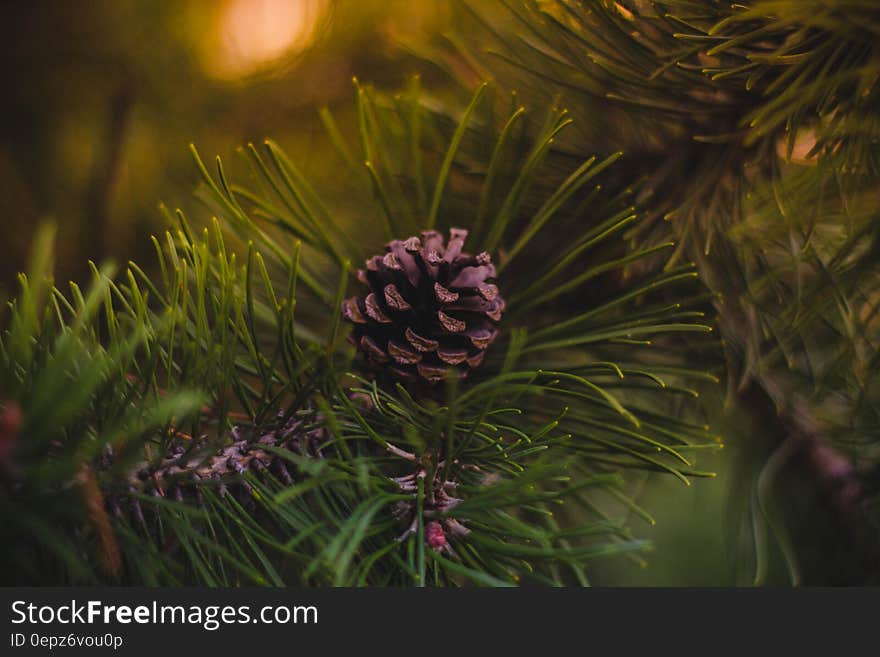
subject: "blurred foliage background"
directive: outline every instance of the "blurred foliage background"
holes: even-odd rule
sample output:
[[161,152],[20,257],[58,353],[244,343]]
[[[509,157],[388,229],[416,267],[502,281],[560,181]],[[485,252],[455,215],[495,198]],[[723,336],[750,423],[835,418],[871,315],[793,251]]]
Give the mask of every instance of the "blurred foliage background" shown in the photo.
[[[12,295],[15,274],[24,267],[28,247],[39,223],[48,219],[58,223],[57,279],[82,278],[88,259],[151,262],[149,235],[165,227],[160,201],[176,204],[191,197],[197,178],[186,145],[195,142],[201,152],[227,155],[243,144],[271,136],[317,180],[327,180],[327,189],[344,190],[320,117],[319,108],[330,106],[341,125],[352,116],[353,76],[381,88],[402,89],[415,74],[432,94],[452,93],[461,83],[451,72],[466,78],[474,69],[455,59],[427,61],[427,45],[457,40],[468,25],[462,5],[436,0],[178,0],[171,2],[124,0],[84,2],[42,1],[5,3],[0,11],[0,42],[5,76],[0,111],[0,298]],[[779,440],[768,423],[744,410],[725,407],[721,390],[706,395],[711,424],[725,437],[725,450],[705,456],[700,467],[716,471],[719,477],[688,488],[672,478],[646,478],[639,501],[658,521],[640,533],[656,545],[644,568],[623,559],[600,564],[593,578],[595,584],[674,585],[749,584],[753,566],[752,537],[741,537],[741,510]],[[793,467],[773,485],[791,491],[778,511],[792,518],[801,556],[814,559],[810,572],[839,568],[831,552],[850,559],[833,517],[807,474]],[[788,581],[780,555],[770,551],[765,583],[783,584]],[[482,14],[511,21],[501,4],[481,3]]]
[[332,3],[322,0],[241,0],[158,3],[133,0],[75,3],[58,1],[4,3],[0,27],[5,91],[0,101],[0,220],[5,240],[0,275],[1,287],[8,295],[14,274],[21,269],[34,228],[41,219],[55,219],[60,226],[58,273],[63,278],[84,271],[86,258],[98,260],[110,255],[122,262],[145,251],[150,233],[164,221],[156,206],[160,200],[187,198],[194,187],[193,169],[186,147],[191,142],[207,153],[228,153],[236,146],[271,136],[309,167],[321,167],[323,131],[316,107],[338,105],[345,111],[351,104],[354,75],[382,86],[399,86],[418,71],[416,59],[397,45],[400,36],[414,38],[442,31],[450,19],[446,3],[412,3],[401,0]]

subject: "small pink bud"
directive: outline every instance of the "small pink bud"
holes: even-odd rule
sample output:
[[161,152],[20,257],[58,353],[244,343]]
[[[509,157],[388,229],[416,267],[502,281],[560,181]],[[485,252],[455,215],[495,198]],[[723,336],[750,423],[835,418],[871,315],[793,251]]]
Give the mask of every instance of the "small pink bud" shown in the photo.
[[438,551],[445,547],[447,543],[446,537],[443,529],[440,523],[432,520],[426,527],[426,542],[433,549]]

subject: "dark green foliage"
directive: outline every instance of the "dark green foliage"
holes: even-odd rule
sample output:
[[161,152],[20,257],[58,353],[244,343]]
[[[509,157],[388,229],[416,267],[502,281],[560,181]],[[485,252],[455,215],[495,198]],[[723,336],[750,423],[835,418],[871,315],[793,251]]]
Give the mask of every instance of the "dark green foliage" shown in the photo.
[[[158,584],[506,585],[528,580],[548,584],[587,583],[592,559],[644,549],[623,520],[631,511],[650,519],[628,496],[626,473],[665,472],[683,480],[706,475],[693,464],[697,450],[718,445],[693,408],[694,386],[716,378],[683,358],[682,336],[707,337],[706,350],[714,349],[700,306],[706,303],[691,264],[660,268],[675,245],[667,241],[630,244],[623,233],[638,221],[625,193],[599,188],[595,177],[619,157],[589,158],[562,168],[545,163],[553,142],[572,121],[555,107],[540,126],[519,123],[520,110],[494,118],[500,104],[480,86],[460,121],[429,111],[415,89],[395,98],[358,88],[358,141],[346,140],[328,113],[323,115],[352,170],[325,198],[274,143],[242,150],[251,172],[233,183],[218,159],[213,175],[196,155],[203,184],[199,194],[219,220],[200,233],[178,213],[178,228],[156,243],[161,275],[149,278],[133,263],[120,278],[98,270],[86,293],[74,286],[68,296],[44,282],[45,265],[38,265],[5,316],[2,338],[2,397],[22,408],[24,420],[3,473],[3,543],[11,547],[4,582],[110,582]],[[363,372],[346,340],[340,310],[359,263],[395,236],[466,227],[473,250],[497,253],[498,280],[508,304],[498,338],[474,377],[444,384],[443,395],[428,398]],[[206,478],[185,477],[201,457]],[[345,217],[355,207],[357,225]]]
[[[729,406],[740,405],[763,421],[772,454],[739,505],[760,554],[773,542],[758,536],[773,535],[794,581],[836,581],[817,564],[805,576],[796,563],[801,558],[787,533],[784,508],[800,516],[771,485],[783,468],[798,467],[812,479],[842,523],[860,526],[860,541],[876,542],[876,519],[878,364],[880,294],[877,197],[880,146],[880,6],[871,0],[752,0],[748,2],[620,0],[507,1],[500,18],[474,2],[465,14],[473,39],[460,38],[433,59],[447,62],[452,51],[484,75],[496,75],[526,98],[562,95],[574,117],[595,123],[560,146],[559,158],[600,149],[626,151],[624,164],[648,219],[628,234],[634,240],[674,238],[680,247],[668,264],[692,259],[712,293],[726,353]],[[867,545],[855,550],[874,554],[861,577],[876,577],[876,550]],[[765,571],[760,566],[754,581],[762,581]]]

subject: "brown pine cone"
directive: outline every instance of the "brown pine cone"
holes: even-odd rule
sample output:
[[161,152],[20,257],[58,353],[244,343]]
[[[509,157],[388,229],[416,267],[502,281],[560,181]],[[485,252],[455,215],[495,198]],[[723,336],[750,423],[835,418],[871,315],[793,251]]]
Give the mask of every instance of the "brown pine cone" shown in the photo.
[[493,281],[496,273],[488,252],[473,256],[462,251],[467,230],[452,228],[448,245],[437,231],[423,231],[421,240],[417,237],[393,241],[386,245],[386,254],[374,256],[366,261],[366,270],[358,271],[358,277],[370,290],[365,296],[348,298],[343,305],[343,316],[353,324],[351,339],[370,365],[377,369],[386,369],[405,382],[422,381],[435,384],[445,379],[453,369],[462,378],[482,363],[486,350],[499,334],[496,324],[501,318],[505,303]]
[[[294,482],[284,459],[266,450],[267,446],[284,448],[302,456],[321,458],[321,447],[330,439],[324,426],[308,427],[303,420],[293,417],[282,425],[248,437],[237,427],[233,429],[233,442],[205,455],[205,450],[196,445],[187,450],[185,446],[189,442],[179,438],[172,445],[159,463],[142,463],[131,469],[122,490],[108,491],[108,502],[114,514],[122,515],[121,504],[133,491],[183,501],[199,497],[199,482],[215,481],[221,495],[226,494],[228,484],[243,493],[249,492],[250,486],[239,477],[249,470],[259,475],[265,470],[289,486]],[[108,468],[115,458],[109,444],[99,463],[102,468]],[[130,498],[132,509],[139,519],[143,521],[143,511],[135,498]]]

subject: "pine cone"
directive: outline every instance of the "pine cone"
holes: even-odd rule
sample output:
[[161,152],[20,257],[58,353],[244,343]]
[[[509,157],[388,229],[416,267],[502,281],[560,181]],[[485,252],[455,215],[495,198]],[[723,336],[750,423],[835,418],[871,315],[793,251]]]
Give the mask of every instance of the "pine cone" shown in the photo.
[[[227,482],[247,494],[250,488],[246,481],[239,480],[239,476],[251,470],[259,475],[264,471],[270,472],[290,486],[294,481],[284,460],[263,448],[267,446],[284,448],[302,456],[321,458],[321,447],[329,438],[324,426],[307,427],[304,421],[293,416],[282,425],[248,436],[238,426],[233,429],[233,442],[216,450],[213,454],[206,454],[198,445],[185,447],[188,441],[178,439],[170,447],[160,463],[141,463],[131,470],[125,483],[128,493],[139,492],[182,501],[199,496],[198,481],[215,480],[221,495],[227,493]],[[128,496],[122,491],[109,491],[108,502],[115,515],[123,514],[119,505]],[[115,458],[109,444],[99,464],[103,468],[109,467]],[[143,513],[137,499],[131,498],[132,508],[138,519],[143,519]]]
[[496,273],[489,254],[484,252],[474,256],[462,251],[468,231],[452,228],[447,246],[437,231],[423,231],[421,240],[416,237],[389,242],[384,255],[376,255],[366,261],[366,270],[358,271],[358,277],[370,290],[365,296],[348,298],[343,305],[343,316],[354,325],[351,339],[372,367],[387,369],[403,381],[424,381],[431,385],[444,380],[453,368],[461,379],[482,363],[486,350],[498,334],[497,324],[506,304],[492,280]]

